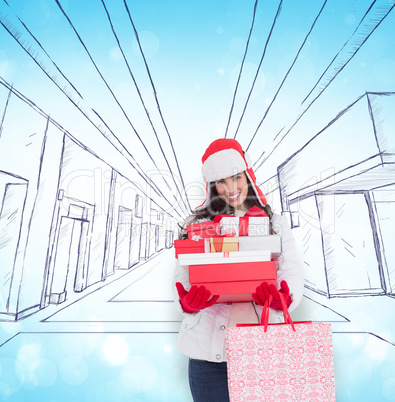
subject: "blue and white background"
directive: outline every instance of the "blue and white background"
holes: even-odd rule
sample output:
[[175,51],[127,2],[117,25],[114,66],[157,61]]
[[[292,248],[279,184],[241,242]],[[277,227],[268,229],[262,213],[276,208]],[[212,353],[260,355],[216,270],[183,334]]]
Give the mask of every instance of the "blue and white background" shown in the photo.
[[292,315],[294,320],[326,321],[332,323],[337,401],[395,401],[395,254],[393,250],[395,206],[395,2],[382,0],[274,0],[163,1],[155,0],[0,0],[0,399],[16,401],[190,401],[186,358],[177,350],[175,342],[182,317],[174,310],[172,290],[173,242],[186,215],[204,199],[205,190],[200,171],[200,159],[209,143],[218,137],[236,138],[251,156],[259,183],[275,213],[287,216],[305,265],[305,298]]

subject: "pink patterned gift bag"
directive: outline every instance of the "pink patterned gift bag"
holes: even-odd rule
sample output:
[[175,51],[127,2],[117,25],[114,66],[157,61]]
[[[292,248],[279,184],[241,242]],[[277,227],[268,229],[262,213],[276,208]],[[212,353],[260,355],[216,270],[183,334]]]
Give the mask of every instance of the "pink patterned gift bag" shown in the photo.
[[242,324],[235,328],[226,328],[226,343],[228,367],[228,378],[230,401],[257,402],[282,401],[321,402],[335,402],[334,370],[331,325],[326,323],[297,322],[292,323],[288,311],[283,303],[284,316],[286,320],[286,324],[268,324],[268,309],[267,304],[262,314],[262,325],[255,325]]

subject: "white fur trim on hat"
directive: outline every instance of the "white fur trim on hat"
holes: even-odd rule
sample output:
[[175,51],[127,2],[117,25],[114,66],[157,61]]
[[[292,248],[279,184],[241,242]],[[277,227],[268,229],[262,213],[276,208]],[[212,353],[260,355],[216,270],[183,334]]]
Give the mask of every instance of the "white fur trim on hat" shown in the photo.
[[207,182],[211,182],[229,177],[246,170],[247,166],[245,161],[243,157],[237,150],[229,148],[216,152],[208,157],[205,161],[202,167],[202,171],[204,178]]
[[[263,193],[260,194],[256,183],[251,176],[248,170],[247,169],[245,173],[250,182],[256,196],[262,207],[266,205],[266,199],[263,194]],[[262,195],[265,198],[263,199],[262,200]]]
[[245,152],[244,157],[246,161],[248,169],[249,168],[253,167],[252,166],[252,160],[249,154],[250,153]]

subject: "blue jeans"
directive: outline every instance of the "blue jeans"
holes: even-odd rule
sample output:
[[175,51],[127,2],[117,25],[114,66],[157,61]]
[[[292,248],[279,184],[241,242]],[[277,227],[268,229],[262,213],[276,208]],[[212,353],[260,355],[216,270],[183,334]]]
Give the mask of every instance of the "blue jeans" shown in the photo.
[[229,397],[227,375],[227,362],[215,363],[201,360],[189,359],[189,382],[192,395],[194,402],[229,402]]

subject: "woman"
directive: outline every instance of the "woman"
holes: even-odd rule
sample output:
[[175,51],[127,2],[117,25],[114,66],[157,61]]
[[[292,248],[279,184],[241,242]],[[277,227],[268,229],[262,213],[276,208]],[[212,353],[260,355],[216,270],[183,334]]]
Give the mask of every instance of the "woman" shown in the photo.
[[[180,329],[177,344],[180,351],[189,357],[189,382],[194,401],[229,401],[227,378],[225,342],[225,327],[234,327],[238,323],[258,323],[263,306],[270,293],[273,295],[270,312],[270,322],[282,322],[282,311],[278,292],[282,292],[291,311],[297,307],[303,295],[303,268],[297,252],[291,231],[284,217],[273,213],[264,195],[257,185],[254,173],[246,156],[239,143],[232,139],[219,139],[210,144],[202,158],[202,170],[206,183],[207,197],[204,203],[194,211],[193,215],[187,219],[185,225],[206,220],[213,220],[218,214],[227,214],[242,217],[253,206],[263,209],[270,221],[270,234],[280,234],[282,245],[282,257],[278,264],[276,287],[263,282],[252,295],[253,303],[216,303],[218,296],[212,296],[209,291],[202,286],[198,288],[189,284],[187,273],[177,264],[175,272],[175,293],[177,309],[185,316]],[[185,230],[180,238],[186,238]]]

